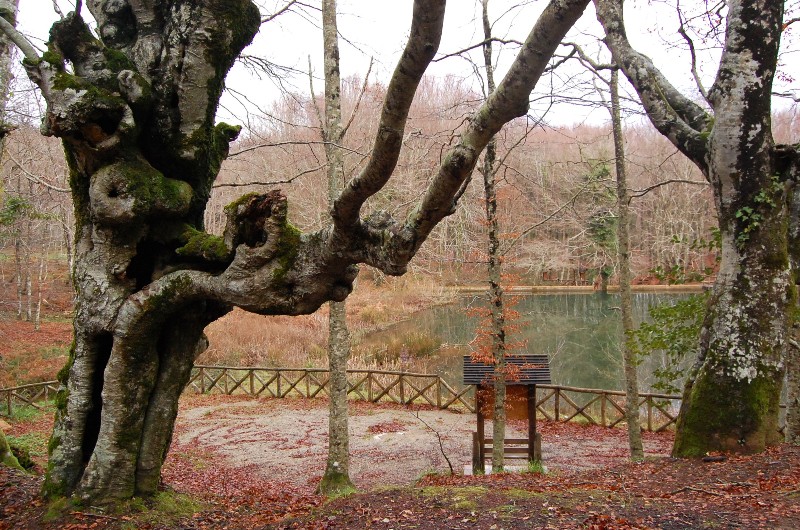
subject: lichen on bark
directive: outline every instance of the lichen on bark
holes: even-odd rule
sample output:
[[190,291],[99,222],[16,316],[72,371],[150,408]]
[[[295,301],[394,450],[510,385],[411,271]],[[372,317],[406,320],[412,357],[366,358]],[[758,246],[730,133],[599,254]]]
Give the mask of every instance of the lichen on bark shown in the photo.
[[[694,457],[707,451],[721,450],[758,452],[777,440],[777,402],[784,374],[783,357],[797,294],[790,280],[788,190],[797,183],[797,173],[781,161],[784,148],[774,145],[771,128],[771,90],[782,32],[783,2],[732,0],[726,4],[725,39],[716,79],[707,92],[708,111],[678,92],[648,58],[633,50],[625,33],[621,0],[597,0],[597,11],[614,57],[638,93],[653,125],[698,166],[711,184],[719,221],[722,259],[700,339],[699,356],[688,379],[679,416],[673,455]],[[797,157],[796,147],[787,150]]]

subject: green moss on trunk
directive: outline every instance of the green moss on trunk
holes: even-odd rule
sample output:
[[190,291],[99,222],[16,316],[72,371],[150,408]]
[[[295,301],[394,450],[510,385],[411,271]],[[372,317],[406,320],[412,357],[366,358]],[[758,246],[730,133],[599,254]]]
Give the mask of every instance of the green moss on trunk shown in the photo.
[[23,468],[15,456],[14,456],[2,430],[0,430],[0,464],[16,469],[23,470]]
[[779,437],[776,420],[781,381],[779,377],[760,376],[748,383],[705,372],[700,374],[684,398],[684,408],[679,419],[673,453],[677,457],[701,457],[712,451],[729,451],[743,453],[759,452],[767,445],[777,442]]
[[184,245],[175,251],[179,256],[201,258],[205,260],[224,263],[230,261],[232,254],[232,250],[227,247],[222,237],[217,236],[200,231],[192,227],[187,225],[181,237]]
[[328,469],[323,477],[318,489],[318,493],[331,497],[339,497],[348,495],[357,491],[355,487],[346,473],[342,473],[334,470]]

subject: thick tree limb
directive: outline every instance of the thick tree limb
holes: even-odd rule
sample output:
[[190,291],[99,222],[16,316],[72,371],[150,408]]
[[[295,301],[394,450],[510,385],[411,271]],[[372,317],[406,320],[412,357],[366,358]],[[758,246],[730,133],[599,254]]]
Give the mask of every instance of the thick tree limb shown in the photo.
[[622,0],[595,0],[598,18],[606,32],[606,42],[611,50],[615,62],[621,66],[625,74],[638,93],[650,119],[654,126],[688,157],[707,173],[707,164],[705,160],[707,149],[707,134],[712,124],[710,116],[699,106],[675,89],[656,67],[649,58],[633,49],[627,38],[624,24]]
[[376,193],[386,184],[396,165],[402,145],[402,139],[409,109],[413,100],[418,84],[438,49],[441,37],[445,6],[445,0],[415,0],[410,38],[389,84],[371,157],[362,172],[348,183],[332,208],[333,223],[338,227],[353,226],[357,221],[361,207],[368,198]]
[[453,212],[455,205],[452,200],[463,182],[473,170],[480,154],[494,135],[508,122],[527,113],[530,94],[546,68],[549,60],[566,33],[582,14],[588,2],[584,0],[551,1],[541,15],[526,40],[524,45],[502,82],[472,118],[470,124],[461,136],[459,144],[448,153],[420,203],[409,215],[405,223],[404,230],[411,247],[405,251],[415,252],[436,224],[443,218]]
[[0,29],[20,50],[28,61],[35,63],[38,63],[40,59],[38,53],[31,43],[9,22],[4,18],[0,16]]

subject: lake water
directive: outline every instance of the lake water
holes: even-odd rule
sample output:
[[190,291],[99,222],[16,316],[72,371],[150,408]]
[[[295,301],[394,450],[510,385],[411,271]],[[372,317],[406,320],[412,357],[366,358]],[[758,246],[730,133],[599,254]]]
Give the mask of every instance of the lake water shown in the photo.
[[[623,389],[622,361],[619,346],[622,337],[619,294],[569,294],[516,295],[517,303],[514,309],[519,312],[518,331],[512,336],[511,341],[524,341],[526,353],[543,353],[549,355],[553,384],[590,388]],[[428,336],[436,339],[435,343],[443,346],[429,353],[420,366],[416,359],[400,358],[401,367],[410,370],[421,366],[429,373],[439,373],[449,382],[461,386],[462,370],[461,355],[470,353],[479,317],[470,316],[470,309],[486,305],[482,296],[466,296],[453,305],[437,307],[416,315],[412,319],[370,336],[365,342],[377,344],[396,340],[404,336]],[[684,298],[687,293],[633,293],[634,320],[637,325],[648,317],[649,306]],[[640,391],[651,391],[652,371],[664,362],[661,356],[655,355],[645,359],[639,367]]]

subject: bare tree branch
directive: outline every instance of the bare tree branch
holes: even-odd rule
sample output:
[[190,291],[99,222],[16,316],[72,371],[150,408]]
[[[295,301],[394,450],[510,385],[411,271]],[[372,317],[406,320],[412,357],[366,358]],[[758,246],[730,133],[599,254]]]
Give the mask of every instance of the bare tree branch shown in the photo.
[[706,181],[699,181],[687,179],[669,179],[655,184],[639,190],[631,190],[630,199],[641,197],[654,190],[663,186],[676,183],[681,184],[686,184],[702,186],[707,186],[710,184]]
[[[60,19],[64,19],[64,15],[59,6],[57,0],[52,0],[52,3],[53,9]],[[76,7],[76,11],[80,11],[78,7]]]
[[[289,11],[292,6],[299,3],[298,0],[291,0],[285,5],[274,13],[269,15],[262,16],[261,20],[262,24],[269,22],[273,20],[279,16]],[[299,4],[307,7],[311,7],[303,3]]]
[[373,65],[373,58],[371,58],[370,61],[367,72],[366,72],[363,83],[354,107],[349,119],[342,129],[341,133],[341,137],[344,138],[356,115],[358,111],[361,104],[368,85],[368,81]]
[[312,145],[330,145],[338,148],[364,157],[369,155],[340,144],[334,142],[318,141],[304,141],[285,141],[264,143],[244,148],[230,154],[227,158],[230,159],[248,152],[263,148],[280,147],[295,145],[305,146]]
[[573,51],[577,53],[581,62],[588,64],[595,71],[616,69],[619,67],[613,63],[599,63],[593,59],[585,52],[581,46],[573,42],[566,42],[562,45],[573,47]]
[[61,193],[69,193],[72,191],[68,188],[62,188],[51,184],[42,178],[30,172],[14,157],[12,153],[7,150],[6,149],[5,154],[10,159],[29,181],[30,181],[43,186],[48,189]]
[[467,129],[462,133],[459,144],[449,152],[418,207],[413,210],[406,222],[406,227],[411,230],[420,244],[438,222],[453,211],[452,198],[461,186],[462,182],[474,168],[480,153],[502,126],[515,118],[526,115],[529,105],[529,95],[545,70],[552,55],[563,37],[583,12],[588,2],[584,0],[551,2],[542,13],[527,38],[523,46],[502,82],[472,118]]
[[778,97],[786,98],[791,99],[796,102],[800,102],[800,96],[794,93],[790,92],[773,92],[772,95]]
[[638,93],[653,125],[705,172],[707,168],[705,157],[707,150],[706,139],[702,133],[711,127],[712,119],[701,107],[675,89],[656,67],[649,58],[633,49],[627,37],[622,14],[622,0],[595,0],[597,15],[606,33],[606,43],[612,52],[615,62],[621,66],[627,77]]
[[460,56],[474,49],[480,48],[491,42],[497,42],[503,44],[514,44],[522,46],[522,42],[512,39],[507,40],[493,37],[494,38],[487,39],[463,49],[441,56],[433,60],[432,62],[438,62],[450,58]]
[[704,99],[708,102],[708,93],[702,83],[697,70],[697,58],[693,40],[691,38],[688,34],[685,28],[686,25],[682,11],[679,2],[676,8],[680,22],[680,26],[678,30],[679,36],[680,34],[687,43],[691,56],[691,71],[697,87]]
[[592,181],[585,184],[571,197],[544,219],[530,226],[524,230],[508,244],[508,245],[501,255],[506,255],[523,238],[532,231],[548,222],[570,205],[574,203],[581,194],[589,187],[596,184],[598,181]]
[[389,84],[371,157],[362,172],[348,183],[332,207],[332,215],[335,225],[344,226],[353,225],[358,218],[360,210],[364,202],[383,187],[390,177],[396,165],[402,144],[403,131],[407,120],[408,112],[419,82],[437,50],[441,37],[445,4],[444,0],[427,1],[415,0],[410,38]]
[[323,169],[327,166],[327,162],[319,166],[305,170],[287,179],[271,181],[254,181],[231,183],[222,183],[214,184],[212,188],[220,188],[229,187],[233,188],[237,187],[258,186],[264,186],[268,187],[283,184],[289,184],[303,176]]
[[4,18],[0,16],[0,29],[20,50],[28,61],[34,63],[38,63],[40,59],[38,52],[28,39],[9,22]]

